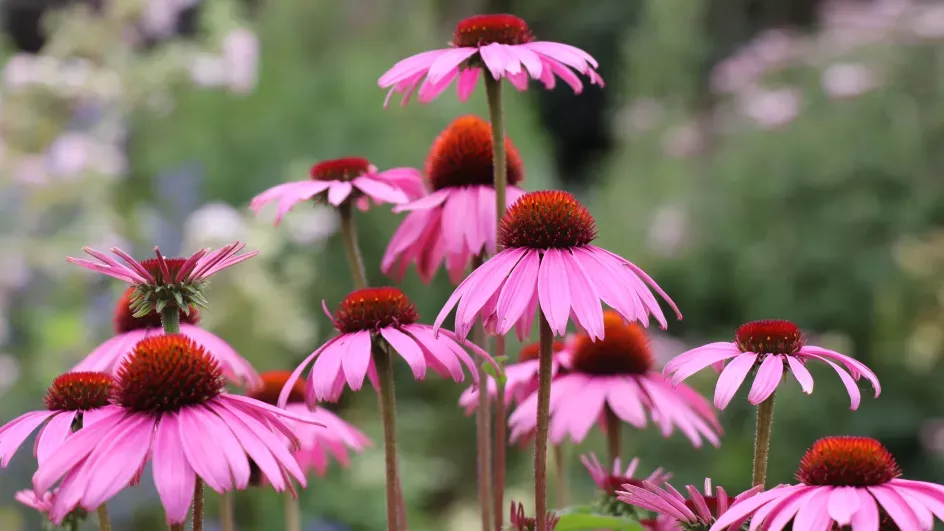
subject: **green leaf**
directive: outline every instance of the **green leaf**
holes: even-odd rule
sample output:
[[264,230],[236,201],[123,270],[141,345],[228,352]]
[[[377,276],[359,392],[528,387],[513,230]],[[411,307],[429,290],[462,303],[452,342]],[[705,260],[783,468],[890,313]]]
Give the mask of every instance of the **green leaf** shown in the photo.
[[604,529],[614,531],[642,531],[642,526],[635,520],[627,518],[601,515],[578,512],[573,512],[561,515],[560,520],[555,528],[556,531],[597,530]]

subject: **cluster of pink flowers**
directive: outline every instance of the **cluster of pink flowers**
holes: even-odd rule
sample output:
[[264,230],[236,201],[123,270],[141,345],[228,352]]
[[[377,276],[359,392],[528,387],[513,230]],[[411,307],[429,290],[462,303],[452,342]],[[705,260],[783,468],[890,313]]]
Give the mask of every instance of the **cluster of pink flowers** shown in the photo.
[[[70,262],[130,284],[115,309],[115,335],[49,387],[44,410],[27,413],[0,427],[0,466],[6,467],[19,447],[36,431],[34,487],[16,496],[57,523],[97,510],[103,531],[107,526],[106,502],[141,479],[148,462],[171,530],[181,530],[192,505],[194,529],[202,525],[203,484],[222,494],[259,485],[292,493],[306,486],[309,471],[323,476],[332,457],[343,465],[372,442],[320,402],[336,402],[346,390],[360,391],[367,380],[376,389],[383,421],[388,531],[403,529],[406,519],[396,446],[393,360],[402,359],[418,381],[430,370],[459,384],[470,373],[473,385],[460,396],[460,406],[485,418],[489,407],[515,406],[509,418],[497,418],[500,451],[508,441],[535,445],[535,518],[513,501],[508,523],[516,531],[549,531],[569,516],[546,510],[546,444],[582,443],[595,425],[606,435],[610,456],[604,465],[593,453],[582,460],[605,500],[595,508],[612,517],[634,517],[649,530],[736,530],[749,523],[750,529],[877,530],[929,531],[944,514],[944,486],[903,479],[893,456],[876,440],[864,437],[828,437],[816,442],[800,462],[795,484],[764,488],[774,393],[790,373],[807,395],[813,391],[809,361],[832,366],[844,385],[854,411],[862,400],[856,380],[868,380],[877,398],[882,390],[874,371],[850,356],[810,344],[798,326],[783,320],[754,321],[738,328],[733,341],[713,343],[682,353],[659,370],[646,330],[652,320],[665,330],[669,322],[662,304],[682,319],[678,306],[640,266],[593,243],[599,231],[592,213],[572,195],[560,190],[523,191],[523,160],[499,123],[467,115],[456,119],[433,143],[424,172],[405,167],[382,171],[362,157],[348,157],[314,164],[308,180],[277,185],[251,200],[252,211],[276,203],[276,225],[295,206],[312,200],[336,207],[355,286],[327,315],[336,333],[293,370],[259,373],[223,339],[198,326],[210,276],[255,256],[238,243],[169,259],[156,248],[154,258],[138,260],[118,248],[108,254],[86,248],[93,260],[69,258]],[[429,103],[456,80],[459,99],[468,99],[483,72],[490,95],[504,78],[521,91],[534,79],[551,89],[559,78],[579,93],[584,87],[577,74],[602,87],[593,57],[569,45],[535,40],[524,21],[511,15],[488,15],[460,21],[449,49],[425,52],[399,62],[379,79],[380,87]],[[753,486],[735,497],[706,480],[703,490],[690,485],[682,493],[667,483],[671,476],[659,467],[643,480],[636,477],[638,458],[621,467],[621,431],[656,426],[665,438],[679,431],[695,447],[721,444],[722,428],[718,416],[752,374],[747,400],[759,408]],[[423,282],[430,283],[442,264],[457,287],[431,325],[424,324],[409,297],[396,286],[371,286],[357,245],[353,206],[364,211],[379,204],[407,214],[390,242],[378,271],[399,282],[412,264]],[[523,347],[517,363],[503,367],[492,355],[486,335],[529,338],[539,322],[538,343]],[[505,503],[499,481],[494,499],[481,499],[484,529],[502,529]],[[713,404],[682,381],[709,366],[719,373]],[[245,396],[225,391],[226,382],[245,387]],[[443,327],[454,310],[454,331]]]

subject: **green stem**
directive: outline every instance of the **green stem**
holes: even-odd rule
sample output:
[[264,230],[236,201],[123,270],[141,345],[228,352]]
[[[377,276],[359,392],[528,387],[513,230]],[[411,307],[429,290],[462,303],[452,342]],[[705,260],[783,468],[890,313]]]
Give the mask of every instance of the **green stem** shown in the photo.
[[772,427],[775,393],[769,396],[766,400],[757,406],[757,419],[754,452],[752,482],[752,486],[765,485]]
[[389,353],[381,348],[374,348],[374,361],[380,381],[379,399],[384,435],[384,447],[386,470],[386,492],[387,526],[388,531],[397,531],[398,525],[399,481],[397,460],[394,380],[393,369]]
[[185,525],[181,523],[182,524],[170,524],[169,528],[170,530],[171,531],[184,531]]
[[100,529],[102,531],[111,531],[111,526],[106,504],[104,503],[98,507],[96,512],[98,517]]
[[621,457],[621,434],[622,424],[620,420],[609,406],[605,406],[605,423],[609,461],[608,466]]
[[565,450],[563,443],[559,445],[552,445],[555,462],[557,501],[558,507],[565,507],[570,505],[569,485],[567,479],[567,471]]
[[225,492],[221,495],[220,504],[220,518],[222,531],[235,531],[234,505],[234,501],[233,499],[234,493],[230,492]]
[[[482,364],[477,367],[477,376],[480,385],[478,395],[478,406],[476,412],[477,457],[478,491],[482,531],[491,531],[493,503],[492,495],[491,442],[491,406],[487,389],[488,376]],[[489,350],[488,339],[485,332],[483,324],[479,321],[472,328],[472,342],[487,351]],[[480,255],[473,258],[472,269],[474,270],[484,263],[483,257]],[[503,400],[500,395],[498,401]]]
[[301,520],[300,507],[298,501],[290,491],[283,492],[284,506],[284,515],[285,531],[301,531]]
[[493,174],[496,199],[496,213],[499,220],[503,217],[506,207],[506,195],[507,175],[503,115],[501,93],[501,80],[496,80],[486,72],[484,76],[490,121],[492,128]]
[[204,489],[203,480],[197,476],[195,487],[193,501],[193,518],[192,527],[193,531],[203,531],[204,509]]
[[[493,469],[492,473],[493,489],[493,501],[492,506],[494,522],[494,531],[502,531],[504,523],[504,498],[507,434],[507,423],[506,406],[504,398],[505,392],[505,382],[496,382],[497,394],[497,399],[495,403],[495,426],[493,450]],[[495,338],[495,349],[496,357],[504,356],[505,345],[504,338],[500,336]]]
[[180,326],[179,309],[174,305],[166,305],[161,312],[161,322],[165,334],[176,334],[180,333]]
[[537,526],[536,531],[549,531],[546,518],[547,510],[547,492],[546,469],[551,379],[553,333],[543,312],[539,312],[540,316],[539,359],[539,379],[534,464],[535,488],[535,513],[537,520]]
[[352,202],[346,201],[338,207],[340,219],[340,230],[350,268],[352,273],[353,281],[355,289],[362,289],[368,287],[366,272],[358,242],[356,227],[354,222]]

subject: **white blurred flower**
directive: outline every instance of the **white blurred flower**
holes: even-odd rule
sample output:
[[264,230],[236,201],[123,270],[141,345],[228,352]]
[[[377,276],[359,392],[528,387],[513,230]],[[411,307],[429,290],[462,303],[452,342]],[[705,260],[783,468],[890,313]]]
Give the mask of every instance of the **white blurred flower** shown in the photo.
[[944,38],[944,4],[939,4],[928,7],[914,17],[912,24],[912,30],[918,37],[930,39],[939,39]]
[[230,205],[218,202],[212,202],[202,206],[189,215],[185,227],[185,237],[192,247],[201,247],[214,246],[226,242],[245,239],[246,228],[243,216]]
[[784,126],[794,120],[799,113],[801,102],[800,92],[790,87],[773,90],[758,89],[750,91],[742,96],[739,101],[741,113],[753,120],[759,126],[767,129]]
[[821,82],[823,87],[827,94],[834,98],[849,98],[861,95],[877,87],[878,83],[877,77],[870,69],[863,65],[854,63],[839,63],[830,66],[823,72]]
[[223,59],[215,55],[208,53],[199,53],[194,56],[189,66],[190,77],[196,84],[206,87],[218,87],[224,84],[227,78],[226,69],[226,65]]
[[200,0],[146,0],[145,4],[141,17],[141,25],[143,30],[148,36],[158,39],[167,37],[174,33],[180,12],[200,2]]
[[290,239],[297,244],[309,245],[321,242],[329,238],[337,232],[339,224],[335,209],[321,205],[317,205],[310,209],[299,209],[290,216],[286,216],[283,221]]
[[254,33],[246,29],[237,29],[228,33],[223,40],[222,47],[222,54],[227,80],[227,87],[235,93],[247,93],[252,91],[256,85],[258,74],[259,50],[259,41]]
[[74,132],[67,132],[55,140],[47,150],[47,168],[55,177],[74,178],[86,171],[90,164],[92,156],[92,147],[93,141],[88,135]]

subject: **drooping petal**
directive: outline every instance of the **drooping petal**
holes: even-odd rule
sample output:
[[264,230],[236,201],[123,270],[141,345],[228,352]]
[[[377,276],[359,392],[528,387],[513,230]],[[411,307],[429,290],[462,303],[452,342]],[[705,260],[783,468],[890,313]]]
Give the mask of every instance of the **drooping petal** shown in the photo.
[[[676,356],[666,363],[663,369],[663,374],[668,375],[676,370],[682,365],[695,360],[702,356],[711,352],[725,351],[732,352],[732,357],[741,353],[734,344],[729,342],[713,342],[685,352]],[[703,367],[708,366],[706,363]]]
[[94,424],[84,427],[70,437],[70,444],[63,446],[59,451],[52,454],[45,463],[40,464],[32,479],[35,493],[43,493],[49,491],[57,481],[89,456],[102,441],[107,438],[110,431],[120,424],[126,413],[123,409],[113,406],[102,408],[105,412]]
[[850,410],[856,410],[860,404],[861,398],[861,394],[853,378],[842,368],[835,363],[825,358],[817,356],[812,356],[830,365],[838,374],[850,396]]
[[423,52],[404,59],[397,63],[381,76],[378,80],[378,86],[381,88],[386,88],[394,85],[402,81],[419,75],[428,70],[433,63],[441,56],[451,50],[448,49],[441,49]]
[[82,496],[81,505],[88,510],[93,510],[128,486],[139,471],[150,451],[156,420],[151,416],[129,415],[116,425],[88,456],[81,473],[89,477],[87,487]]
[[0,467],[6,468],[14,454],[26,439],[44,422],[57,413],[54,411],[37,411],[27,413],[17,418],[0,428]]
[[694,355],[682,362],[672,366],[673,371],[672,378],[673,383],[677,384],[698,372],[717,362],[741,356],[743,353],[736,349],[719,348],[710,350],[699,350],[697,356]]
[[779,355],[768,355],[762,363],[756,375],[748,397],[749,402],[755,405],[759,404],[764,401],[775,391],[783,376],[783,362]]
[[896,490],[882,485],[867,487],[868,491],[874,496],[878,503],[891,518],[899,528],[905,530],[912,529],[917,530],[922,528],[918,519],[914,512],[908,504]]
[[339,339],[338,348],[347,348],[341,358],[341,365],[344,371],[348,384],[352,390],[356,391],[360,389],[366,376],[371,357],[371,333],[367,331],[361,331],[351,334],[345,334]]
[[72,435],[72,424],[78,412],[72,411],[61,411],[51,417],[49,421],[42,429],[36,438],[35,449],[35,454],[39,463],[46,461],[64,442],[68,436]]
[[426,370],[426,364],[423,351],[414,339],[393,327],[385,327],[380,330],[381,335],[408,364],[412,369],[415,379],[422,380],[425,378]]
[[498,334],[503,336],[507,334],[520,318],[527,308],[537,288],[540,259],[538,253],[534,252],[524,256],[509,276],[506,285],[502,290],[498,300],[497,314],[499,321],[497,325]]
[[169,523],[181,523],[186,521],[195,485],[196,475],[185,457],[180,440],[178,419],[176,413],[168,413],[163,415],[157,427],[153,447],[152,461],[155,484]]
[[791,371],[801,386],[801,388],[807,395],[812,393],[814,384],[812,376],[805,366],[805,364],[794,356],[787,356],[787,360]]
[[329,340],[318,349],[311,354],[300,364],[295,369],[286,382],[279,396],[278,405],[280,408],[284,408],[287,402],[295,383],[311,362],[319,356],[322,352],[336,341],[337,337]]
[[351,192],[353,187],[350,182],[344,182],[334,181],[328,190],[328,202],[334,206],[338,206],[347,199]]
[[508,70],[509,63],[514,63],[520,70],[520,63],[515,59],[509,58],[503,49],[502,45],[498,43],[492,43],[478,49],[480,56],[495,80],[501,79]]
[[462,102],[466,102],[473,92],[478,83],[479,77],[481,72],[480,68],[474,67],[476,68],[465,68],[460,71],[457,86],[457,93],[458,99]]
[[398,204],[406,204],[409,200],[404,192],[383,181],[365,175],[356,178],[352,180],[352,185],[378,203],[384,202]]
[[731,524],[748,516],[765,504],[774,500],[787,496],[801,486],[779,486],[758,494],[746,499],[737,501],[729,508],[727,512],[720,516],[717,520],[711,527],[709,531],[722,531],[727,529]]
[[216,436],[202,420],[200,411],[195,408],[183,408],[178,413],[179,438],[182,444],[182,449],[188,462],[195,472],[209,487],[218,492],[225,492],[232,489],[232,479],[227,459],[217,446]]
[[479,49],[473,48],[452,48],[440,54],[430,65],[427,75],[428,82],[432,83],[436,83],[442,78],[454,71],[467,59],[477,53]]
[[756,362],[757,354],[751,353],[743,353],[732,360],[722,372],[719,377],[716,386],[714,401],[715,407],[722,410],[726,407],[744,381],[747,375]]
[[865,377],[872,385],[874,390],[874,397],[877,398],[881,392],[881,386],[879,381],[874,372],[861,362],[849,356],[833,351],[814,346],[804,346],[799,352],[799,354],[811,354],[836,361],[840,362],[848,368],[856,380],[860,375]]
[[591,338],[604,339],[603,312],[600,298],[579,261],[568,251],[563,251],[562,256],[564,265],[567,272],[569,285],[571,293],[571,307],[579,323],[586,331]]
[[84,359],[71,370],[75,372],[84,372],[88,371],[112,373],[132,351],[135,345],[153,331],[146,329],[139,329],[123,333],[109,339],[97,347]]
[[555,249],[546,249],[542,258],[538,278],[538,298],[541,310],[548,322],[552,331],[559,335],[563,336],[566,332],[567,323],[571,304],[571,296],[566,269],[563,262],[562,251]]

